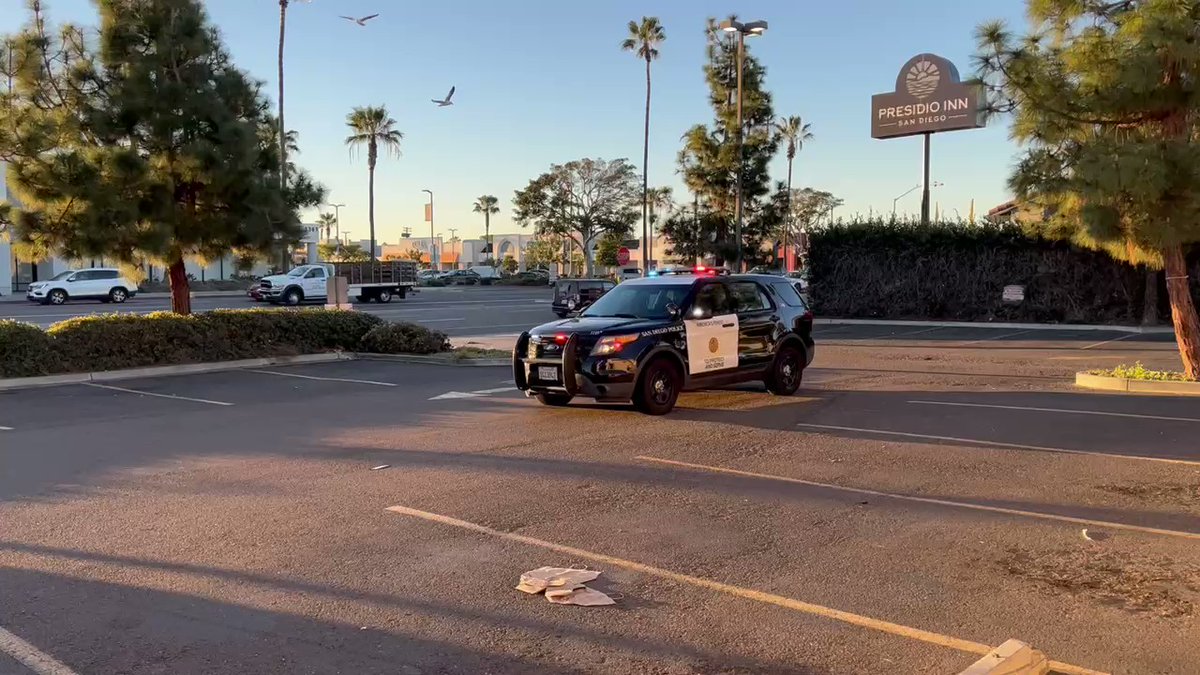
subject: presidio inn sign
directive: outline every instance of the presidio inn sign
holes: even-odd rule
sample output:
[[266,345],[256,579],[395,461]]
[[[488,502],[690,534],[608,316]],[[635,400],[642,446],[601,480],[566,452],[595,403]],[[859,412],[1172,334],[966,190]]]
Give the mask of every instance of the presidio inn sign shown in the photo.
[[982,104],[983,94],[979,85],[961,83],[957,68],[948,59],[925,52],[914,57],[904,64],[896,79],[894,91],[873,95],[871,110],[871,136],[879,140],[919,135],[924,135],[924,160],[922,210],[922,222],[929,223],[929,174],[930,136],[934,133],[983,127]]

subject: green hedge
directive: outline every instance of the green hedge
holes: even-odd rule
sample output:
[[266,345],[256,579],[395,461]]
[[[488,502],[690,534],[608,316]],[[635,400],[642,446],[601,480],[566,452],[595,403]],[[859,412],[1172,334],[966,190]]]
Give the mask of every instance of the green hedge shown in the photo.
[[[331,351],[364,351],[364,337],[386,323],[374,315],[351,311],[315,309],[295,311],[258,309],[254,310],[223,310],[187,316],[163,312],[144,315],[118,314],[84,316],[57,323],[45,331],[33,325],[0,320],[0,377],[19,377],[74,372],[90,372],[117,369],[293,355]],[[429,353],[432,344],[448,346],[445,335],[416,326],[404,328],[409,342]]]
[[[1016,225],[971,226],[958,223],[935,223],[925,227],[915,223],[871,221],[833,225],[811,234],[809,256],[812,298],[815,312],[828,316],[979,321],[1018,321],[1132,324],[1140,322],[1146,287],[1146,270],[1114,260],[1105,253],[1080,248],[1064,242],[1030,238]],[[1025,300],[1018,304],[1006,304],[1001,297],[1005,285],[1025,285]],[[1167,303],[1164,292],[1159,295],[1160,309]]]
[[0,320],[0,376],[11,377],[21,377],[45,375],[60,371],[56,369],[59,359],[54,350],[53,341],[44,331],[34,325],[8,320]]
[[418,354],[428,354],[449,351],[451,347],[447,336],[443,333],[425,328],[416,324],[400,322],[373,327],[362,339],[361,346],[363,352],[391,354],[405,353]]

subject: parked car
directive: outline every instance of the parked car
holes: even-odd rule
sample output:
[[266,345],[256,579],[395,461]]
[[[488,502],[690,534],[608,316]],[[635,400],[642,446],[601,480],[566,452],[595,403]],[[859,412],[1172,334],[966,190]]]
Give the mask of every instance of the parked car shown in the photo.
[[70,300],[79,299],[91,299],[106,303],[123,303],[128,299],[136,296],[138,289],[137,284],[122,276],[119,270],[112,268],[93,268],[89,269],[64,271],[47,281],[31,283],[27,291],[27,300],[43,304],[62,305]]
[[617,285],[613,281],[606,279],[560,279],[555,283],[553,298],[551,302],[551,309],[557,316],[565,318],[569,313],[583,310]]
[[619,279],[622,281],[639,278],[643,276],[640,268],[633,267],[629,268],[624,268],[619,271]]
[[253,300],[257,302],[261,302],[265,300],[265,297],[263,293],[263,289],[262,280],[260,279],[253,282],[247,290],[247,295]]
[[417,283],[420,285],[427,285],[443,276],[445,272],[439,270],[425,269],[417,273]]
[[467,270],[454,270],[444,274],[437,279],[448,285],[474,285],[480,283],[480,275],[469,269]]
[[388,304],[396,295],[403,299],[416,284],[416,263],[412,261],[376,261],[360,263],[325,263],[304,265],[294,268],[286,274],[268,276],[260,280],[260,292],[266,300],[274,304],[298,305],[309,302],[325,302],[328,296],[327,279],[336,276],[346,279],[348,295],[358,302],[376,301]]
[[526,284],[546,284],[549,279],[549,275],[548,271],[540,269],[531,269],[517,274],[516,277]]

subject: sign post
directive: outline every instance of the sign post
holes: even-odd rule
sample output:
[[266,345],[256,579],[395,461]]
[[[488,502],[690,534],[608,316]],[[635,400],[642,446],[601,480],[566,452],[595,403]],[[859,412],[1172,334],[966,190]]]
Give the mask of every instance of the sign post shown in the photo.
[[929,53],[923,53],[912,58],[902,67],[896,79],[895,91],[873,95],[872,100],[871,136],[877,139],[886,139],[920,135],[924,136],[924,152],[921,217],[922,224],[929,224],[930,208],[930,147],[932,134],[956,130],[982,128],[985,122],[981,113],[982,91],[978,85],[961,83],[957,68],[948,59]]

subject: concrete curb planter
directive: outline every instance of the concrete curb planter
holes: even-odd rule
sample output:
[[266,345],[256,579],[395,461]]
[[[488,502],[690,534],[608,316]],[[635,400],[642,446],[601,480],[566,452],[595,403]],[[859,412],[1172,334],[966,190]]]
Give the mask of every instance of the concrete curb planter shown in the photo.
[[445,357],[409,354],[386,354],[356,353],[353,357],[363,360],[371,360],[458,367],[503,367],[510,366],[511,362],[507,359],[487,358],[454,360]]
[[340,352],[218,362],[172,365],[118,370],[33,377],[0,379],[0,391],[6,391],[95,382],[110,382],[133,379],[162,377],[217,372],[251,368],[353,360],[354,355]]
[[1200,382],[1139,380],[1079,372],[1076,376],[1075,385],[1081,387],[1099,390],[1138,393],[1145,393],[1200,396]]

